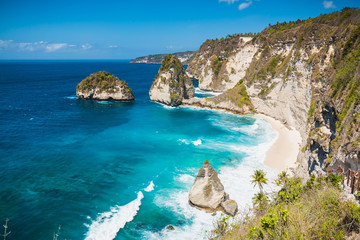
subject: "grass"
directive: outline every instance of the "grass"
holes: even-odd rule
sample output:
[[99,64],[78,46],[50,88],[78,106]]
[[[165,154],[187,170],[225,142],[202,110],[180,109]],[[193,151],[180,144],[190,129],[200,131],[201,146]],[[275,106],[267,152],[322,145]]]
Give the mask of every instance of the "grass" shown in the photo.
[[329,175],[325,177],[318,177],[312,176],[307,182],[303,183],[303,179],[296,177],[290,178],[285,175],[281,175],[276,181],[281,188],[278,192],[273,193],[269,202],[263,205],[260,212],[255,205],[250,212],[242,216],[241,220],[232,226],[227,225],[227,231],[221,231],[215,228],[212,232],[212,239],[314,239],[342,239],[354,233],[358,233],[360,229],[360,207],[354,202],[345,198],[339,184],[341,177],[334,175]]

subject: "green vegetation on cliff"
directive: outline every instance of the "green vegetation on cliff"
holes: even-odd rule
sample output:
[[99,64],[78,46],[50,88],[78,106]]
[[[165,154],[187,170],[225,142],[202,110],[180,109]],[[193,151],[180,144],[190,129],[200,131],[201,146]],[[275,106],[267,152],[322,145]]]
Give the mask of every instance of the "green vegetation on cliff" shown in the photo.
[[226,94],[222,94],[218,96],[212,98],[211,100],[216,103],[229,101],[233,103],[238,107],[241,108],[247,107],[248,108],[250,112],[254,112],[254,108],[249,96],[246,90],[246,87],[242,79],[231,89],[226,92]]
[[96,88],[98,93],[105,92],[109,93],[113,93],[116,91],[115,86],[118,85],[122,86],[127,88],[128,86],[126,82],[125,81],[121,81],[115,76],[105,71],[98,71],[100,72],[93,73],[89,76],[80,82],[76,87],[77,91],[88,92],[86,91],[91,91]]
[[289,178],[284,171],[279,177],[276,182],[280,190],[271,194],[262,193],[256,194],[253,200],[253,207],[249,213],[243,215],[240,221],[230,225],[228,217],[224,218],[217,222],[212,232],[212,239],[310,239],[343,239],[348,236],[359,233],[360,227],[360,207],[352,200],[348,200],[341,190],[340,186],[341,176],[329,175],[325,177],[318,177],[312,176],[306,183],[302,183],[303,179],[296,177]]

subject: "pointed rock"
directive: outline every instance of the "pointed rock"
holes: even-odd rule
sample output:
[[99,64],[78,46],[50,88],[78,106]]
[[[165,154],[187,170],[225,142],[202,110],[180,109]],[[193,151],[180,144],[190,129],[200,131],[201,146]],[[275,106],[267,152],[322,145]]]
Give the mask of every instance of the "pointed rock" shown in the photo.
[[183,99],[188,99],[194,97],[195,91],[194,85],[190,79],[187,75],[180,60],[173,55],[167,55],[163,61],[157,75],[153,81],[149,94],[152,101],[156,101],[162,103],[172,106],[177,106],[181,104]]
[[218,175],[208,161],[205,161],[203,165],[199,171],[194,183],[189,193],[189,201],[190,205],[195,207],[209,211],[213,211],[222,210],[226,213],[233,216],[237,213],[237,204],[234,200],[230,200],[228,194],[224,191],[224,187],[218,177]]

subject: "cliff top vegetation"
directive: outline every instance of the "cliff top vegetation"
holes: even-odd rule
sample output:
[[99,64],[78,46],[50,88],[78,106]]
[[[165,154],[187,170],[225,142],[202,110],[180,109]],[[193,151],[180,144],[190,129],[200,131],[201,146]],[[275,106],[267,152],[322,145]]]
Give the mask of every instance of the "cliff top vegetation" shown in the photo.
[[97,91],[101,92],[105,91],[110,93],[115,91],[115,86],[119,85],[118,86],[127,88],[128,86],[126,82],[122,80],[119,80],[119,78],[106,71],[98,71],[100,72],[93,73],[89,76],[82,80],[76,87],[77,91],[88,91],[97,88]]
[[231,224],[229,217],[225,217],[217,222],[212,232],[212,239],[322,239],[343,239],[350,236],[358,234],[360,229],[360,208],[353,200],[349,200],[341,190],[340,184],[342,177],[335,175],[330,175],[323,177],[318,177],[312,176],[307,182],[303,183],[303,179],[296,177],[288,177],[286,173],[282,171],[275,183],[280,187],[279,191],[272,193],[260,192],[253,197],[253,207],[248,213],[244,214],[239,222]]

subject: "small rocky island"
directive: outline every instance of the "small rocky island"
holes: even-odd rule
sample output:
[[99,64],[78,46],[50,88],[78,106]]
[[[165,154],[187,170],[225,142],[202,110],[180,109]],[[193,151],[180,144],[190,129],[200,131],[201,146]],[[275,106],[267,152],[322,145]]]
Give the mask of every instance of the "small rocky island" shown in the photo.
[[213,212],[221,210],[227,214],[233,216],[237,213],[238,207],[237,203],[233,200],[229,199],[229,195],[224,191],[224,187],[221,182],[216,171],[213,168],[208,161],[205,161],[203,165],[199,171],[194,183],[189,193],[189,204],[194,207],[210,212]]
[[76,92],[77,98],[82,99],[104,100],[127,101],[131,101],[135,99],[131,89],[125,81],[119,79],[115,76],[105,71],[98,71],[100,72],[93,73],[78,84],[76,88]]
[[179,59],[173,55],[167,55],[163,61],[157,75],[153,81],[149,94],[152,101],[156,101],[162,103],[172,106],[177,106],[182,104],[183,99],[188,99],[194,97],[195,91],[194,85],[191,80],[187,75],[183,66]]

